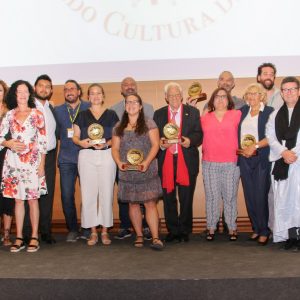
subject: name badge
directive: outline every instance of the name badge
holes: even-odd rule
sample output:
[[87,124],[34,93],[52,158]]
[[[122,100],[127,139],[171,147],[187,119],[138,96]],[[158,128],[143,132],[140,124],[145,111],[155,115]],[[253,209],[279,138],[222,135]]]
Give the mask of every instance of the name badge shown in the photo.
[[67,137],[69,138],[73,138],[74,132],[73,128],[67,128]]

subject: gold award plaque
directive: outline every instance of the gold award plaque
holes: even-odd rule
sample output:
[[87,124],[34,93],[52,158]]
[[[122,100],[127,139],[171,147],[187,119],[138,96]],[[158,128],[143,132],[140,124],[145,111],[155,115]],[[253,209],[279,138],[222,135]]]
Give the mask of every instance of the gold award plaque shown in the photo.
[[[254,136],[250,134],[247,134],[243,136],[241,140],[241,149],[238,149],[237,152],[238,155],[243,153],[243,150],[250,146],[254,145],[256,144],[256,140]],[[255,151],[253,155],[256,155],[256,151]]]
[[206,93],[202,93],[202,87],[200,83],[198,82],[193,82],[189,88],[188,90],[189,100],[190,101],[199,102],[203,101],[207,99],[207,97]]
[[104,129],[103,129],[102,125],[96,123],[92,123],[88,128],[87,132],[90,139],[91,139],[90,142],[92,145],[103,144],[106,142],[105,138],[102,138],[104,133]]
[[178,138],[179,132],[179,127],[175,124],[171,122],[169,123],[168,123],[164,126],[163,131],[164,135],[166,138],[164,141],[164,143],[169,144],[174,144],[179,143],[181,142],[181,138]]
[[143,166],[139,165],[143,162],[144,156],[142,151],[138,149],[130,149],[127,153],[127,160],[129,163],[123,165],[124,169],[128,171],[133,170],[137,171],[141,171],[143,167]]

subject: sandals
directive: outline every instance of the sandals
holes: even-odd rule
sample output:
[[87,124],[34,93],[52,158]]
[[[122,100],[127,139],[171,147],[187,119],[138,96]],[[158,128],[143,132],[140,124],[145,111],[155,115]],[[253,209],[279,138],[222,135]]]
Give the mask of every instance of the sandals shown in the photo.
[[267,245],[269,240],[269,236],[260,236],[258,240],[258,244],[262,246],[263,246]]
[[[24,249],[25,249],[25,245],[24,240],[23,238],[16,237],[16,239],[15,244],[12,245],[10,249],[10,252],[15,253],[19,252]],[[16,244],[16,241],[19,240],[22,242],[20,244]]]
[[257,241],[259,239],[259,235],[255,233],[253,233],[248,239],[248,241]]
[[155,238],[152,240],[152,244],[151,242],[150,247],[151,249],[160,251],[163,250],[164,246],[165,247],[161,240],[159,238]]
[[[39,239],[35,237],[31,237],[30,240],[29,244],[26,251],[30,253],[32,253],[36,252],[40,249],[39,240]],[[32,241],[37,241],[37,243],[35,244],[32,243]]]
[[213,233],[209,233],[211,232],[207,231],[206,236],[206,240],[209,241],[213,241],[215,236],[215,234]]
[[238,236],[236,231],[233,231],[232,234],[229,234],[229,241],[235,242],[236,240],[237,242]]
[[134,247],[141,248],[144,246],[144,241],[143,236],[136,236],[136,240],[134,242]]
[[101,241],[103,245],[107,246],[111,244],[111,238],[110,240],[108,232],[102,232],[101,235]]
[[98,242],[98,236],[97,232],[92,232],[90,235],[90,237],[87,242],[88,247],[89,246],[93,246],[97,244]]

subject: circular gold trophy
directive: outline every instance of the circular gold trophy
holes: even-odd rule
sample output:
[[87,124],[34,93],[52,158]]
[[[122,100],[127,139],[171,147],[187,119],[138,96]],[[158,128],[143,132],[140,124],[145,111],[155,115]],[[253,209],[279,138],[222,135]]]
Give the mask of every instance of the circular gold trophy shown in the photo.
[[178,138],[179,134],[179,127],[175,124],[171,122],[169,123],[168,123],[164,126],[163,131],[165,138],[163,141],[163,143],[168,144],[176,144],[181,142],[181,138]]
[[127,153],[127,159],[128,163],[124,164],[123,166],[126,171],[141,171],[143,167],[142,165],[139,165],[143,162],[144,156],[142,151],[138,149],[130,149]]
[[200,83],[198,82],[193,82],[189,88],[188,90],[188,94],[189,96],[187,100],[188,104],[193,105],[194,105],[199,102],[203,101],[207,99],[207,97],[206,93],[202,93],[202,87]]
[[[254,145],[256,144],[256,140],[254,136],[250,134],[247,134],[243,136],[241,140],[241,149],[239,149],[237,150],[237,154],[240,155],[243,153],[243,150],[250,146]],[[255,155],[256,155],[256,151],[252,154]]]
[[105,138],[102,138],[104,133],[104,129],[103,128],[100,124],[94,123],[88,127],[88,128],[87,132],[90,139],[91,139],[89,143],[93,145],[102,144],[103,144],[106,142]]

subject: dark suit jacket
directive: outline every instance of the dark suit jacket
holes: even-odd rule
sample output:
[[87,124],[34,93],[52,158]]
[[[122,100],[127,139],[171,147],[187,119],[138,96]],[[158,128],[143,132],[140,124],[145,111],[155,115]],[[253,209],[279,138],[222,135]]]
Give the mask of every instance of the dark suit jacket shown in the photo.
[[[265,106],[263,111],[259,111],[258,122],[258,130],[259,140],[263,140],[266,136],[265,134],[266,124],[268,121],[270,114],[274,111],[274,107]],[[240,143],[241,139],[241,125],[244,120],[249,112],[250,108],[247,104],[240,109],[242,113],[240,123],[239,122],[238,134],[239,148],[241,147]],[[258,149],[259,156],[261,162],[264,166],[269,163],[268,158],[270,150],[269,147],[263,147],[265,148]]]
[[[182,105],[183,112],[182,117],[182,124],[181,135],[190,138],[191,143],[189,148],[182,147],[183,154],[188,171],[190,176],[196,176],[199,171],[199,154],[198,147],[202,144],[203,134],[201,127],[199,110],[193,107],[185,105]],[[155,111],[153,119],[156,123],[159,129],[160,137],[164,137],[163,130],[164,126],[168,123],[168,105]],[[158,162],[159,172],[161,176],[163,163],[165,158],[166,150],[160,150],[158,154]]]

